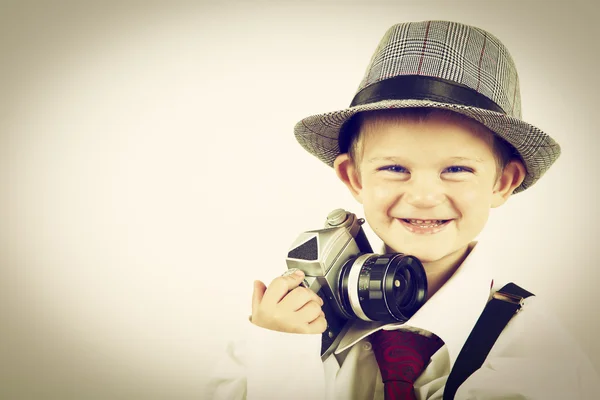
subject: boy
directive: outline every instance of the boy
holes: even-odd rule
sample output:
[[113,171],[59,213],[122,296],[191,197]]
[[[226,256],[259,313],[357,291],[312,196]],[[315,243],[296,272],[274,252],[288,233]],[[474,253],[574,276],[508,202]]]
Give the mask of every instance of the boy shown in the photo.
[[[508,51],[497,38],[479,28],[443,21],[396,24],[387,31],[376,50],[357,93],[348,109],[305,118],[295,126],[296,138],[305,149],[334,168],[337,175],[363,207],[365,219],[384,244],[384,252],[409,254],[421,259],[427,275],[428,297],[424,305],[405,323],[386,324],[356,320],[334,351],[323,363],[319,356],[321,337],[327,326],[318,295],[300,286],[303,273],[277,277],[268,287],[255,281],[250,332],[246,342],[228,348],[228,357],[218,369],[210,387],[216,399],[442,399],[447,379],[469,335],[491,295],[503,286],[492,280],[496,259],[486,259],[474,239],[483,229],[491,208],[501,206],[512,194],[529,188],[543,175],[560,154],[560,146],[545,133],[521,120],[519,84],[516,69]],[[561,326],[549,315],[534,295],[525,299],[522,310],[508,323],[482,365],[459,387],[454,398],[600,399],[597,377],[589,361]],[[386,361],[400,362],[395,367],[385,366]]]

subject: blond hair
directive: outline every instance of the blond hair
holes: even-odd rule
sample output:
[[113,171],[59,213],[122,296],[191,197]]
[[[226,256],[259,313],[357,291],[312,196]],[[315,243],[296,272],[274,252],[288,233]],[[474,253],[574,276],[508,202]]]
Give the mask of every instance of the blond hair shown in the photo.
[[423,122],[433,118],[438,118],[448,121],[464,123],[471,127],[473,132],[486,140],[491,147],[497,164],[497,177],[512,159],[521,159],[515,148],[505,140],[485,126],[477,121],[462,114],[445,109],[427,108],[398,108],[367,111],[356,114],[343,126],[339,141],[341,153],[348,153],[350,160],[357,166],[359,166],[363,151],[365,131],[374,129],[383,122]]

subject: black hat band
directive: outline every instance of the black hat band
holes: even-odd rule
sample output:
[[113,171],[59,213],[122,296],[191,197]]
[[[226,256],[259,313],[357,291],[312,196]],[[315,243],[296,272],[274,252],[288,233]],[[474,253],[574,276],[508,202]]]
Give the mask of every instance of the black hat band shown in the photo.
[[452,104],[475,107],[506,114],[503,109],[487,97],[467,86],[443,79],[429,76],[411,75],[402,75],[380,81],[366,87],[357,93],[351,103],[350,107],[369,104],[385,100],[427,100]]

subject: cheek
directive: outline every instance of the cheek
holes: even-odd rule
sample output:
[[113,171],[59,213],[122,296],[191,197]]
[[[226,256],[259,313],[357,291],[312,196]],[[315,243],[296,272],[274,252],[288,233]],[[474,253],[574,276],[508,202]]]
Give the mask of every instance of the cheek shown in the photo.
[[453,197],[458,200],[461,204],[469,207],[482,208],[490,208],[492,195],[492,190],[477,184],[471,185],[465,185],[459,188],[457,187],[453,194]]
[[474,206],[475,205],[480,204],[481,200],[482,200],[483,194],[475,189],[470,189],[463,191],[460,195],[461,202],[466,205]]
[[492,195],[490,190],[483,190],[480,188],[474,187],[472,188],[466,188],[454,199],[458,199],[458,206],[464,217],[472,223],[474,223],[478,225],[485,224],[489,215]]
[[385,184],[374,182],[369,182],[362,188],[364,189],[363,196],[365,200],[365,206],[370,208],[377,212],[383,212],[390,208],[394,203],[396,198],[398,197],[394,192],[393,188]]

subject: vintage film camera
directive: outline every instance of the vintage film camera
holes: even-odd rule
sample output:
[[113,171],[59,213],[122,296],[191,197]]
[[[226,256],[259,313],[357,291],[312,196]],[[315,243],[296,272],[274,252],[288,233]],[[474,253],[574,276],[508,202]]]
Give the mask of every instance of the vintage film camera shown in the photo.
[[365,219],[357,219],[356,215],[341,209],[336,209],[327,216],[324,229],[309,231],[300,234],[291,246],[286,259],[288,269],[295,268],[302,270],[305,274],[303,285],[318,294],[324,301],[323,310],[329,326],[322,336],[321,356],[324,361],[334,350],[353,320],[357,318],[366,321],[397,322],[405,322],[417,311],[426,300],[427,292],[427,281],[425,271],[420,261],[415,257],[399,253],[379,255],[374,253],[361,226]]

